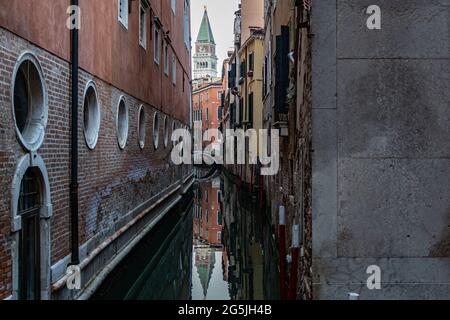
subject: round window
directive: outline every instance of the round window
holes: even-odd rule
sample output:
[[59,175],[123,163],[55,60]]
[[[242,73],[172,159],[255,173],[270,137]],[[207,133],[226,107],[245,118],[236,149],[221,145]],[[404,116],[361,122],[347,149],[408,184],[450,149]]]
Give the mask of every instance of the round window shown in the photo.
[[158,149],[159,143],[159,119],[158,114],[159,113],[155,112],[153,122],[153,138],[154,148],[157,149]]
[[126,145],[128,136],[128,109],[126,105],[124,97],[122,96],[119,101],[117,112],[117,133],[119,148],[124,149]]
[[177,141],[173,139],[174,135],[174,133],[176,130],[176,123],[174,120],[172,123],[172,146],[176,146],[175,145]]
[[97,144],[100,126],[100,108],[98,104],[97,91],[94,82],[91,81],[87,84],[84,96],[83,113],[83,124],[85,140],[87,145],[90,149],[94,149]]
[[169,139],[169,132],[168,119],[166,115],[164,118],[164,147],[167,148]]
[[146,117],[145,110],[143,105],[141,105],[139,110],[138,123],[138,142],[141,149],[143,149],[145,145],[146,129]]
[[48,116],[47,94],[41,68],[37,59],[32,53],[27,52],[20,57],[16,65],[13,75],[12,90],[13,114],[17,136],[23,147],[29,151],[35,151],[40,148],[43,142]]

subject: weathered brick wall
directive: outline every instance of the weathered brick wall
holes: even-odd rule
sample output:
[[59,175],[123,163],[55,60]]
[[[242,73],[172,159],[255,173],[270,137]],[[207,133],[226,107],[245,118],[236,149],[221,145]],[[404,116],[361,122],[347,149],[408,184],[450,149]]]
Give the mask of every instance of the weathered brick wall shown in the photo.
[[[106,236],[114,230],[115,224],[127,213],[178,180],[181,176],[190,173],[191,167],[177,168],[172,165],[170,159],[170,137],[173,119],[180,128],[181,122],[175,119],[169,118],[169,147],[164,148],[164,138],[163,125],[165,115],[150,105],[144,105],[146,114],[146,144],[143,150],[139,148],[137,133],[138,113],[141,102],[85,72],[80,69],[79,102],[79,179],[80,245],[95,235],[102,234]],[[11,242],[11,185],[17,162],[25,153],[17,139],[13,123],[11,93],[12,72],[17,59],[24,50],[30,50],[36,55],[42,67],[48,94],[48,123],[45,133],[45,140],[38,153],[44,160],[49,174],[53,211],[51,222],[51,259],[53,264],[70,254],[70,225],[69,194],[70,172],[70,67],[68,63],[35,46],[0,27],[0,235],[0,300],[11,294],[12,267],[10,246]],[[94,150],[89,150],[86,144],[82,127],[83,121],[82,108],[85,85],[90,80],[95,80],[101,112],[101,122],[98,142]],[[123,151],[118,146],[116,130],[116,111],[120,95],[125,95],[129,114],[129,127],[127,145]],[[153,114],[158,111],[159,117],[159,147],[156,151],[153,146]]]

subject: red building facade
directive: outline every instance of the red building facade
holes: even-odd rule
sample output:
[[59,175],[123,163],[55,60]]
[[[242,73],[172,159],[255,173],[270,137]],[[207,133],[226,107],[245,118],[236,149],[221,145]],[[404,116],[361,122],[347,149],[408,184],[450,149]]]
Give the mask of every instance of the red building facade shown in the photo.
[[[145,0],[139,1],[117,0],[79,1],[81,27],[79,31],[78,125],[78,219],[79,253],[82,275],[82,291],[66,290],[66,269],[71,259],[71,210],[70,206],[71,144],[71,31],[68,27],[71,1],[29,0],[0,2],[0,192],[0,299],[71,299],[83,294],[87,285],[132,238],[141,232],[151,219],[172,202],[190,180],[191,167],[175,167],[170,161],[170,135],[174,128],[188,127],[190,111],[190,9],[188,0],[167,1]],[[36,258],[26,262],[19,253],[25,251]],[[24,280],[24,269],[34,276]],[[162,199],[161,208],[156,208],[155,203]]]

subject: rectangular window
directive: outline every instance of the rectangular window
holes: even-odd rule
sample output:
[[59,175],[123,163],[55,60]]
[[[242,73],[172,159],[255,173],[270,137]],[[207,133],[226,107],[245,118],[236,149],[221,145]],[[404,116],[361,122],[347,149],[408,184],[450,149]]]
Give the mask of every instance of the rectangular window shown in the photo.
[[171,5],[172,13],[175,17],[176,9],[176,0],[171,0]]
[[221,237],[222,233],[222,232],[219,231],[217,234],[217,241],[221,241],[222,239],[222,235]]
[[246,73],[245,70],[246,66],[245,61],[242,61],[240,65],[240,80],[244,78]]
[[276,36],[276,44],[275,67],[275,91],[274,89],[275,110],[277,114],[288,114],[288,105],[286,101],[286,97],[289,84],[289,62],[286,58],[289,52],[289,26],[282,26],[280,35]]
[[147,15],[146,10],[147,6],[141,1],[140,7],[139,24],[139,42],[141,46],[145,49],[147,49]]
[[176,85],[176,81],[177,73],[176,71],[177,63],[175,55],[173,55],[172,58],[172,82],[174,86]]
[[253,125],[253,118],[254,100],[254,94],[252,93],[250,93],[248,97],[248,122],[249,122],[252,127]]
[[155,25],[154,32],[154,59],[155,63],[159,64],[160,62],[160,27],[157,25]]
[[184,0],[184,40],[186,48],[189,50],[190,44],[190,39],[189,20],[189,2],[188,0]]
[[209,121],[209,108],[206,108],[206,121]]
[[241,96],[241,98],[239,98],[239,112],[238,119],[239,119],[238,123],[242,123],[244,119],[244,113],[243,115],[244,109],[244,100]]
[[121,24],[126,28],[128,29],[128,24],[129,4],[129,0],[119,0],[118,13],[118,19]]
[[217,223],[220,227],[222,225],[223,221],[223,219],[221,211],[218,211],[217,216]]
[[249,54],[249,56],[248,61],[249,59],[248,66],[248,70],[249,72],[253,72],[254,70],[254,54],[253,52]]
[[167,76],[169,76],[169,59],[168,54],[169,56],[168,50],[169,52],[168,47],[169,47],[166,41],[164,41],[164,74]]

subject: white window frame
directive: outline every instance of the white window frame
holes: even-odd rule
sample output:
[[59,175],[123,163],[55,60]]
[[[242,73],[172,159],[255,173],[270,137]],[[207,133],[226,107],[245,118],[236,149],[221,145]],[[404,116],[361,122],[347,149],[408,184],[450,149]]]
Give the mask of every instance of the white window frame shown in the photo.
[[[139,17],[139,42],[140,46],[146,50],[147,48],[147,7],[145,3],[141,0],[140,2]],[[144,23],[142,23],[142,12],[145,20]]]
[[[129,132],[129,111],[128,107],[127,102],[124,95],[122,95],[119,99],[117,106],[116,115],[116,131],[118,144],[120,149],[124,150],[127,144]],[[124,112],[123,117],[121,119],[120,108],[123,102]],[[120,130],[120,125],[122,125],[124,130],[122,133]]]
[[159,65],[160,63],[160,52],[161,34],[161,27],[156,24],[155,23],[155,28],[154,33],[155,31],[154,38],[154,62]]
[[153,119],[153,135],[152,133],[153,141],[153,145],[155,150],[157,150],[159,146],[159,132],[160,128],[159,119],[159,115],[157,111],[155,111]]
[[[18,139],[22,146],[28,151],[35,152],[41,147],[44,141],[48,118],[48,93],[43,70],[37,57],[32,51],[26,51],[20,55],[14,67],[12,78],[10,94],[14,127]],[[28,64],[26,79],[29,85],[28,89],[30,97],[28,112],[30,117],[34,121],[27,121],[27,124],[23,132],[20,131],[17,122],[15,111],[15,90],[16,82],[19,72]],[[35,76],[33,81],[30,77],[30,67],[31,67]]]
[[[129,5],[129,1],[127,0],[118,0],[118,20],[122,25],[125,29],[128,29],[128,25]],[[121,12],[125,12],[125,14],[121,16]]]
[[[93,121],[89,123],[89,128],[86,128],[83,120],[83,128],[84,133],[85,141],[89,149],[94,150],[98,142],[101,118],[101,110],[98,97],[97,89],[94,81],[90,80],[86,85],[84,92],[83,99],[83,118],[84,120],[84,114],[86,111],[86,107],[93,108],[88,112],[91,112],[92,118],[89,120]],[[88,102],[92,102],[95,104],[88,106],[85,105],[87,96],[89,94],[93,94],[92,98],[93,100]]]

